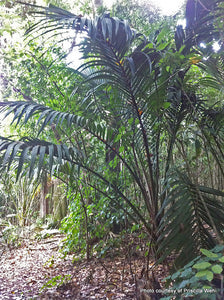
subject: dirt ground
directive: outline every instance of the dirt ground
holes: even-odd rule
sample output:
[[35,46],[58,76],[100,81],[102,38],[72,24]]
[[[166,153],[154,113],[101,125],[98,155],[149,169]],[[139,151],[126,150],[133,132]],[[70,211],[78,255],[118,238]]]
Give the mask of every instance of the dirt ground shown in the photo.
[[74,261],[74,255],[67,255],[64,259],[59,251],[60,243],[62,237],[54,237],[39,241],[35,240],[25,242],[18,248],[9,249],[9,248],[0,249],[0,299],[4,300],[23,299],[106,299],[123,299],[127,300],[136,299],[136,277],[140,277],[142,272],[142,267],[144,264],[142,257],[137,257],[130,261],[124,256],[112,258],[93,259],[88,262],[85,260]]

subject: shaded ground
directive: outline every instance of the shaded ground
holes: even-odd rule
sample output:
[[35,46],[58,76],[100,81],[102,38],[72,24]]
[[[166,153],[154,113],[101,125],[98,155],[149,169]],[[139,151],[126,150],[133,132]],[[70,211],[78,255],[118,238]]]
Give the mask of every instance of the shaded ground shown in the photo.
[[[10,249],[0,250],[0,299],[60,299],[123,299],[127,300],[136,298],[136,275],[139,276],[142,271],[143,259],[145,258],[137,257],[130,262],[125,257],[108,258],[98,259],[94,259],[89,262],[84,261],[72,262],[73,256],[67,256],[64,260],[58,250],[61,237],[56,237],[38,241],[27,241],[24,245],[17,249]],[[46,289],[42,289],[45,284]]]

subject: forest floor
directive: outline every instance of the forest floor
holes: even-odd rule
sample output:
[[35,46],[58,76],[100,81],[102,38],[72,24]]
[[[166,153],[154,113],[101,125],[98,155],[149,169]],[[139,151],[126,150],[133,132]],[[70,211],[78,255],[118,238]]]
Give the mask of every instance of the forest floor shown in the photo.
[[[115,299],[136,299],[136,278],[142,278],[145,257],[136,255],[136,257],[129,260],[127,255],[121,252],[120,255],[113,257],[106,257],[99,259],[93,258],[88,262],[85,260],[74,261],[74,255],[68,255],[64,258],[59,250],[60,244],[63,237],[59,235],[42,240],[26,240],[18,248],[8,248],[0,249],[0,298],[5,300],[22,299],[100,299],[110,300]],[[164,269],[161,265],[156,271],[159,275],[156,274],[159,281],[164,277]]]

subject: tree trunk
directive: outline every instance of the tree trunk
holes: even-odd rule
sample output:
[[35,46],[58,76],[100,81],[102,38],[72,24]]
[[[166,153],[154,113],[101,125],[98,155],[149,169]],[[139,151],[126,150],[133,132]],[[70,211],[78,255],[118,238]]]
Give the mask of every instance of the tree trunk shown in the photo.
[[47,197],[48,191],[48,189],[47,178],[46,173],[43,177],[41,186],[42,184],[40,199],[40,217],[43,219],[45,219],[47,215],[48,213],[49,215],[49,198]]

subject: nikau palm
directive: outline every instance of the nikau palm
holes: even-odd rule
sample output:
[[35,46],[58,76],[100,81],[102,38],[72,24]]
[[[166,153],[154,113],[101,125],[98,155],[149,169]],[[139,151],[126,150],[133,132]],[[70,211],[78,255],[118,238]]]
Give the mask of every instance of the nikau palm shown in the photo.
[[[1,103],[7,114],[14,114],[13,122],[26,123],[35,116],[40,127],[39,133],[43,133],[47,126],[53,125],[57,128],[74,128],[74,131],[80,131],[88,137],[93,137],[103,144],[108,152],[113,153],[108,170],[115,169],[119,163],[120,168],[109,173],[90,163],[85,151],[78,144],[62,143],[55,144],[34,138],[25,138],[19,142],[2,137],[0,147],[3,154],[3,165],[10,167],[12,161],[18,160],[17,177],[24,173],[31,177],[36,169],[38,175],[43,169],[53,175],[57,172],[69,174],[74,177],[79,176],[80,168],[95,178],[92,185],[97,191],[107,196],[119,206],[126,202],[124,209],[127,213],[126,205],[129,209],[127,214],[137,222],[142,222],[148,233],[152,246],[160,256],[164,253],[163,258],[173,251],[177,251],[181,263],[192,258],[201,246],[212,247],[220,237],[224,227],[224,208],[220,199],[224,194],[216,189],[202,186],[195,178],[186,162],[183,172],[175,171],[173,164],[174,152],[184,147],[181,138],[181,133],[188,124],[199,131],[201,140],[209,140],[211,153],[218,161],[222,171],[222,162],[217,156],[217,145],[223,137],[223,126],[216,130],[217,140],[206,127],[206,115],[208,107],[191,88],[190,80],[186,76],[191,67],[192,47],[192,31],[188,30],[188,36],[176,34],[176,47],[172,39],[167,41],[166,33],[160,32],[153,42],[147,40],[144,35],[136,33],[126,22],[107,16],[98,17],[93,20],[77,16],[51,5],[45,12],[39,11],[46,16],[31,31],[42,30],[45,35],[60,29],[73,29],[87,34],[80,46],[84,61],[77,72],[82,80],[71,95],[71,101],[75,96],[82,114],[74,109],[67,111],[58,111],[32,101],[21,101]],[[130,187],[135,186],[140,194],[141,204],[136,204],[135,199],[122,185],[121,174],[130,180]],[[87,93],[81,98],[84,89]],[[210,128],[215,128],[211,121]],[[193,134],[188,130],[189,137]],[[182,155],[185,160],[184,149]],[[176,63],[172,65],[173,58]]]

